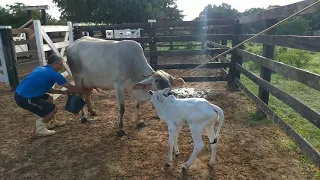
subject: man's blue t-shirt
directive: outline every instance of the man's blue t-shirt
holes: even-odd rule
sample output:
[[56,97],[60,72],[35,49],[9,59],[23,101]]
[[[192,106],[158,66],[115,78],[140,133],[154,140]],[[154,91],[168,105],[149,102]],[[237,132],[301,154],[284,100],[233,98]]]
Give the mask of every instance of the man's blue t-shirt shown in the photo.
[[19,85],[16,89],[16,92],[20,95],[26,98],[29,98],[41,96],[48,92],[56,82],[59,85],[65,84],[67,82],[65,78],[59,73],[54,70],[52,66],[47,65],[45,66],[39,66],[37,67],[26,77],[24,79]]

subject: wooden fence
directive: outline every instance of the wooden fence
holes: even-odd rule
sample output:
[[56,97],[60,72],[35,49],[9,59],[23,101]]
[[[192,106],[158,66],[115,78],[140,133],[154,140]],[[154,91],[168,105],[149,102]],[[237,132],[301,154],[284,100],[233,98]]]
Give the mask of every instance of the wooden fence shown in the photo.
[[[231,60],[226,60],[231,62],[231,66],[229,74],[232,79],[229,83],[241,89],[254,101],[261,111],[279,125],[279,126],[316,165],[320,166],[320,155],[318,151],[289,125],[278,116],[277,113],[268,106],[269,97],[269,93],[271,94],[289,106],[314,125],[320,129],[320,116],[319,112],[300,101],[297,98],[278,88],[271,83],[272,72],[280,74],[289,79],[297,81],[317,90],[320,90],[320,75],[301,69],[290,66],[273,60],[275,53],[275,46],[280,46],[311,51],[320,52],[320,36],[304,36],[282,35],[274,35],[274,29],[252,40],[252,42],[263,44],[263,50],[262,55],[253,54],[240,48],[233,50]],[[234,29],[234,33],[232,41],[232,47],[243,41],[253,36],[252,34],[241,34],[241,27],[243,24],[247,24],[264,21],[265,29],[277,23],[279,18],[286,17],[298,11],[315,2],[315,0],[308,0],[265,11],[237,19]],[[259,92],[257,96],[246,87],[240,80],[240,73],[247,77],[259,86]],[[243,58],[259,64],[261,67],[259,76],[242,67]],[[318,12],[320,11],[320,6],[319,4],[302,13],[304,14]],[[219,44],[211,43],[211,47],[224,47]]]
[[[204,41],[217,41],[222,40],[225,42],[232,39],[232,34],[217,34],[211,30],[215,27],[233,26],[234,20],[230,19],[211,19],[213,20],[200,21],[162,22],[138,23],[119,24],[111,25],[81,26],[74,26],[74,31],[75,39],[80,38],[84,32],[88,32],[89,36],[105,39],[105,30],[127,29],[135,29],[139,28],[143,31],[140,38],[123,38],[111,39],[114,40],[134,40],[140,43],[145,51],[145,55],[149,58],[149,62],[152,68],[156,69],[191,69],[201,64],[158,64],[158,56],[170,57],[173,56],[190,56],[199,55],[216,54],[224,52],[226,49],[225,47],[215,48],[204,48]],[[200,76],[198,77],[183,77],[185,81],[190,82],[217,81],[227,81],[228,76],[219,77],[209,76]],[[230,62],[212,62],[200,68],[208,68],[212,69],[217,68],[226,68],[231,66]],[[197,42],[190,45],[188,45],[193,47],[201,45],[202,49],[172,50],[176,47],[188,46],[186,42]],[[170,47],[171,50],[160,50],[159,47]],[[183,42],[186,44],[173,44],[173,42]],[[177,32],[182,32],[183,30],[184,34],[178,33]]]

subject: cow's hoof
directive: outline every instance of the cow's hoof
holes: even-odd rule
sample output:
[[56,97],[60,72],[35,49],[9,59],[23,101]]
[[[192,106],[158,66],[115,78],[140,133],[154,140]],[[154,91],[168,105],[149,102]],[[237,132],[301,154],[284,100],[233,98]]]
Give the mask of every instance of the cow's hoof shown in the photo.
[[188,168],[187,164],[185,164],[182,169],[185,171],[189,170],[188,169]]
[[118,132],[117,130],[117,135],[120,137],[122,137],[128,134],[123,130],[119,130]]
[[84,123],[88,122],[88,118],[86,117],[82,117],[81,120],[82,123]]
[[137,124],[136,127],[137,129],[141,129],[141,128],[145,127],[145,123],[143,122],[141,122]]

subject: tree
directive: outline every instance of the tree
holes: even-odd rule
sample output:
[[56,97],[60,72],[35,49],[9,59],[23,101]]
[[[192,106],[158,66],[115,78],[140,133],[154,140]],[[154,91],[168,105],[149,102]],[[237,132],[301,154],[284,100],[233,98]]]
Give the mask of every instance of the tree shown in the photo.
[[184,16],[180,13],[183,11],[178,10],[175,1],[177,0],[116,0],[118,1],[110,0],[53,0],[53,2],[57,4],[61,12],[61,17],[71,21],[81,23],[81,22],[104,23],[120,23],[141,22],[145,22],[149,19],[166,20],[174,20],[181,21]]
[[239,12],[230,5],[225,3],[222,3],[222,4],[218,6],[209,4],[204,8],[202,12],[200,12],[199,17],[198,17],[194,20],[199,20],[201,16],[206,16],[207,19],[219,19],[236,18],[239,14]]
[[[29,19],[28,20],[27,12],[24,10],[25,4],[21,3],[15,3],[12,5],[6,5],[6,8],[0,6],[0,24],[2,25],[6,25],[14,27],[12,28],[17,28],[21,26],[26,23]],[[59,20],[57,20],[48,14],[46,14],[47,18],[47,23],[50,24],[59,24],[62,22]],[[41,17],[41,15],[39,11],[32,11],[33,20],[34,19],[40,19]]]

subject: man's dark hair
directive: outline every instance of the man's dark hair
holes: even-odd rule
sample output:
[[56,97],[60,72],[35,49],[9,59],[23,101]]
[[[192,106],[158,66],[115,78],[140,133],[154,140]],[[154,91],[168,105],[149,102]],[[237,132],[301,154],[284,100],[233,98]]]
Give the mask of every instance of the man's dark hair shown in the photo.
[[63,59],[61,57],[55,54],[54,54],[50,56],[49,55],[47,62],[47,64],[51,65],[54,64],[58,63]]

